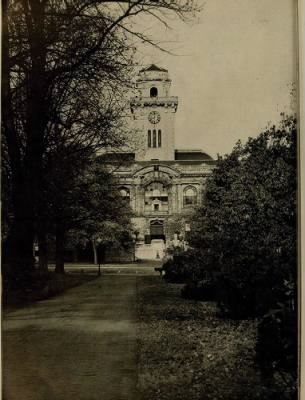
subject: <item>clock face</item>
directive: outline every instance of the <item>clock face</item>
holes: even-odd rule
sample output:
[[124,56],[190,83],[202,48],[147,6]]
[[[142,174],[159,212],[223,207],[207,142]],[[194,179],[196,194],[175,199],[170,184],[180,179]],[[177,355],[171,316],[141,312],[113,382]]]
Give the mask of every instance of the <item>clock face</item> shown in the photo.
[[148,116],[149,123],[150,121],[152,124],[156,124],[160,122],[161,118],[160,114],[158,113],[160,112],[155,111],[151,111]]

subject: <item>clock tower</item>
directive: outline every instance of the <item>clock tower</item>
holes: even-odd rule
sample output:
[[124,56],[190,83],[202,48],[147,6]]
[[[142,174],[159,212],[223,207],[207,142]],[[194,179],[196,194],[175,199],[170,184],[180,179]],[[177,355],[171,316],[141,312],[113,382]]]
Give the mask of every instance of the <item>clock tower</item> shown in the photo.
[[174,130],[175,114],[177,110],[178,102],[178,98],[170,95],[171,80],[169,78],[168,71],[153,64],[148,67],[141,70],[138,75],[135,86],[136,95],[130,99],[130,106],[136,130],[140,131],[142,137],[141,144],[141,148],[136,150],[136,161],[167,160],[175,160],[175,134]]

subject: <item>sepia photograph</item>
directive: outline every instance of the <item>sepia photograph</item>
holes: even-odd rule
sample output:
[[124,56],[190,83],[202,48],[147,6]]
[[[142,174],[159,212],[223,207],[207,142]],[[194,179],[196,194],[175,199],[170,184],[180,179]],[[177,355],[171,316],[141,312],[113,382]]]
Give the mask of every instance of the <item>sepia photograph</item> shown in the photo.
[[2,0],[1,127],[1,236],[2,324],[1,328],[2,400],[301,400],[301,198],[300,171],[303,140],[300,127],[301,104],[300,73],[300,20],[301,0]]

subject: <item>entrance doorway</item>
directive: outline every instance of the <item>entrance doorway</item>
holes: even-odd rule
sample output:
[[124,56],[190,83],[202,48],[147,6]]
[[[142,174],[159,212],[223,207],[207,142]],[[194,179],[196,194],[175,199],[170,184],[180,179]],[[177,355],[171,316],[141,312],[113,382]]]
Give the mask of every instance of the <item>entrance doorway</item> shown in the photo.
[[149,234],[145,235],[145,240],[142,246],[138,247],[136,255],[138,259],[161,260],[163,259],[165,252],[165,240],[166,238],[164,232],[164,221],[155,219],[151,221],[149,227]]
[[162,220],[154,220],[150,222],[150,236],[151,240],[159,239],[163,239],[165,242],[164,228],[164,224]]
[[152,258],[157,259],[162,259],[164,255],[165,245],[164,224],[162,220],[154,220],[150,222],[150,228],[151,248],[151,252]]

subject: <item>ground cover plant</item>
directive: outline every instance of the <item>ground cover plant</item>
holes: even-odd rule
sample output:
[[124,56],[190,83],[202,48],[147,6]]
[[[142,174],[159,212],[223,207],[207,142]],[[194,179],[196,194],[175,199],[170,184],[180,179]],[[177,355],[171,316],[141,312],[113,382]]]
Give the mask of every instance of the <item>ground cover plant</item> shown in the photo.
[[150,400],[154,398],[161,400],[202,400],[215,399],[219,400],[252,399],[270,400],[278,396],[278,388],[271,383],[267,386],[261,379],[260,370],[256,362],[256,353],[255,349],[257,330],[256,322],[252,320],[240,320],[224,319],[217,316],[216,302],[206,302],[182,299],[180,292],[183,285],[168,283],[158,277],[138,277],[138,304],[139,322],[138,335],[139,349],[138,386],[143,400]]

